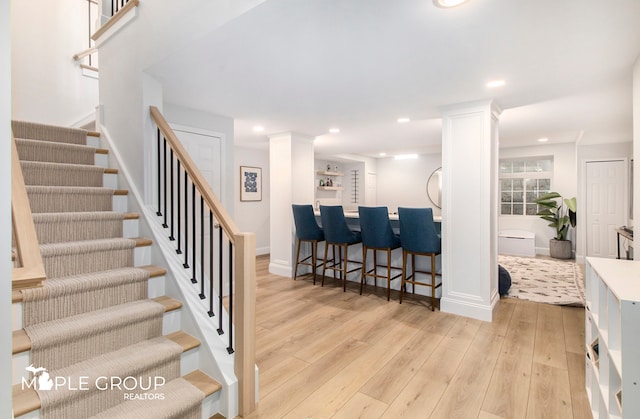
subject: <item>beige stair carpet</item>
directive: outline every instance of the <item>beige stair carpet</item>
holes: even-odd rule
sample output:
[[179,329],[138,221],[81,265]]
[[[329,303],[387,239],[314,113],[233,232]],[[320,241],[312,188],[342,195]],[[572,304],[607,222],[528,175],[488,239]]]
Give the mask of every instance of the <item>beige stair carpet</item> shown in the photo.
[[55,163],[39,161],[22,161],[21,166],[26,185],[72,186],[97,187],[103,187],[104,169],[93,165],[84,165],[64,163]]
[[32,212],[37,213],[64,212],[108,211],[112,211],[113,196],[114,192],[112,189],[96,187],[78,187],[56,186],[28,186],[26,188]]
[[[48,372],[53,377],[68,377],[70,382],[77,382],[81,379],[87,383],[88,390],[76,391],[61,387],[53,391],[38,391],[42,406],[42,417],[55,419],[78,418],[86,418],[113,407],[123,402],[125,393],[141,394],[146,393],[169,393],[162,387],[149,386],[149,379],[153,380],[157,377],[161,377],[168,383],[180,376],[180,357],[183,349],[174,342],[162,337],[141,342],[73,365],[69,367]],[[124,378],[133,377],[142,384],[137,388],[129,390],[113,387],[109,383],[108,390],[102,390],[108,383],[99,377],[107,377],[110,381],[111,377]],[[128,380],[131,384],[135,385],[135,380]],[[157,416],[158,419],[166,416]]]
[[134,249],[137,244],[134,240],[119,238],[85,241],[44,244],[40,246],[41,253],[47,278],[56,278],[86,273],[90,273],[124,267],[132,267],[134,262]]
[[[101,187],[104,170],[93,166],[97,149],[86,146],[86,131],[13,121],[14,134],[23,171],[47,277],[41,288],[23,291],[23,326],[31,341],[30,364],[46,368],[50,377],[66,377],[70,383],[78,383],[81,378],[91,384],[87,391],[79,391],[63,386],[53,391],[37,390],[41,403],[40,418],[85,418],[102,413],[101,417],[118,418],[121,413],[146,418],[200,418],[203,393],[179,378],[182,347],[161,336],[165,306],[147,299],[149,271],[133,268],[135,241],[122,238],[124,214],[112,212],[113,190]],[[145,389],[103,391],[95,385],[97,377],[134,378],[143,381],[150,377],[163,377],[167,386],[160,390],[165,398],[162,405],[132,403],[124,400],[124,392],[145,393]]]
[[134,344],[147,339],[161,336],[164,306],[151,300],[139,300],[132,302],[82,314],[27,326],[25,330],[31,340],[30,362],[36,365],[46,366],[49,370],[62,368],[87,359]]
[[182,378],[177,378],[163,386],[161,392],[162,398],[154,401],[151,403],[143,398],[124,403],[91,417],[91,419],[110,419],[114,418],[125,419],[155,419],[160,417],[168,419],[201,419],[201,404],[204,394],[198,389]]
[[104,211],[97,211],[95,212],[44,213],[33,214],[36,231],[40,244],[45,244],[59,242],[72,242],[96,239],[117,238],[121,238],[123,234],[123,227],[124,213]]
[[23,161],[36,161],[79,164],[94,164],[95,161],[96,149],[85,145],[76,145],[72,144],[56,143],[45,141],[16,138],[16,145],[19,157]]
[[23,121],[14,121],[12,123],[12,130],[15,138],[24,138],[73,144],[86,144],[87,131],[82,129],[56,126]]
[[88,274],[83,274],[59,278],[48,279],[44,281],[43,286],[22,291],[23,301],[23,325],[27,326],[81,314],[133,301],[147,299],[148,295],[148,287],[149,271],[137,268],[121,268]]

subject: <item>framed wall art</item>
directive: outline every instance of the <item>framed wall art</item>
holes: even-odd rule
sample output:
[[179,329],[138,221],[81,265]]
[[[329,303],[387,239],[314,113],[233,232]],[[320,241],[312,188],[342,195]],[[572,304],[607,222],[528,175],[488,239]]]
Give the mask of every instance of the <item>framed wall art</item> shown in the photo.
[[240,166],[240,201],[262,201],[262,169],[258,167],[244,166]]

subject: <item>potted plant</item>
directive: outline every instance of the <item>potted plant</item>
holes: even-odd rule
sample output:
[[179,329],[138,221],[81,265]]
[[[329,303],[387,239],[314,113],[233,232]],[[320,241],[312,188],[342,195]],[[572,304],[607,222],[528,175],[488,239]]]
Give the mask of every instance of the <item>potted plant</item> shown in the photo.
[[536,214],[545,220],[549,222],[549,226],[556,230],[556,234],[555,238],[550,240],[550,256],[556,258],[563,259],[567,259],[571,258],[571,241],[566,239],[570,227],[576,227],[576,212],[577,206],[575,197],[569,199],[563,198],[558,192],[550,192],[538,197],[536,204],[543,208]]

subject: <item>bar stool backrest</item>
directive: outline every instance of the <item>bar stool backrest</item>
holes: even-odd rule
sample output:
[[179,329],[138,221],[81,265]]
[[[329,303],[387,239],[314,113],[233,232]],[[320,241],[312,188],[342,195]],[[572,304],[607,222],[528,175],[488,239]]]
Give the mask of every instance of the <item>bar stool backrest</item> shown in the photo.
[[322,241],[324,240],[324,234],[322,229],[318,225],[314,213],[312,205],[301,205],[293,204],[292,206],[295,226],[296,228],[296,235],[300,240],[307,241],[311,240]]
[[437,233],[433,217],[433,212],[431,208],[408,208],[398,207],[400,230],[400,235],[403,249],[411,252],[420,253],[435,253],[437,254],[441,252],[441,240]]
[[366,207],[358,206],[362,239],[363,244],[367,247],[382,249],[387,248],[394,249],[400,247],[400,240],[397,235],[393,232],[389,219],[387,207]]
[[350,244],[360,242],[360,234],[353,232],[348,226],[344,214],[343,206],[325,206],[321,205],[320,208],[322,227],[325,234],[326,241],[329,243],[342,244]]

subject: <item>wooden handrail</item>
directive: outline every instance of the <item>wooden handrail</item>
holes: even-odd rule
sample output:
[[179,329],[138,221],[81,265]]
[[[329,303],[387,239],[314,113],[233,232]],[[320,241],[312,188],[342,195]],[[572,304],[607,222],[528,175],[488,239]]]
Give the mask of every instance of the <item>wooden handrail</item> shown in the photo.
[[74,60],[78,61],[87,56],[98,52],[98,50],[96,47],[92,47],[78,53],[73,56]]
[[255,339],[256,269],[255,265],[256,251],[256,238],[254,233],[240,233],[236,225],[224,208],[170,126],[161,113],[156,107],[150,106],[151,117],[154,122],[201,196],[203,200],[215,216],[217,221],[225,232],[230,242],[234,244],[235,254],[233,270],[235,274],[235,291],[232,296],[236,308],[235,327],[235,348],[234,371],[238,381],[238,409],[240,417],[246,417],[256,410],[255,396],[256,392],[255,381],[256,350],[255,345]]
[[154,106],[150,107],[151,116],[158,128],[170,145],[174,152],[205,201],[207,205],[213,212],[218,221],[231,241],[235,244],[235,238],[240,232],[236,225],[212,190],[209,184],[195,164],[159,110]]
[[128,13],[128,11],[139,5],[139,0],[130,0],[127,4],[116,13],[103,25],[91,36],[91,39],[95,41],[103,35],[107,30],[113,26],[124,16]]
[[44,266],[41,255],[37,236],[33,220],[15,141],[12,134],[12,217],[14,237],[16,245],[19,267],[13,269],[12,276],[12,289],[17,290],[38,287],[46,277]]

